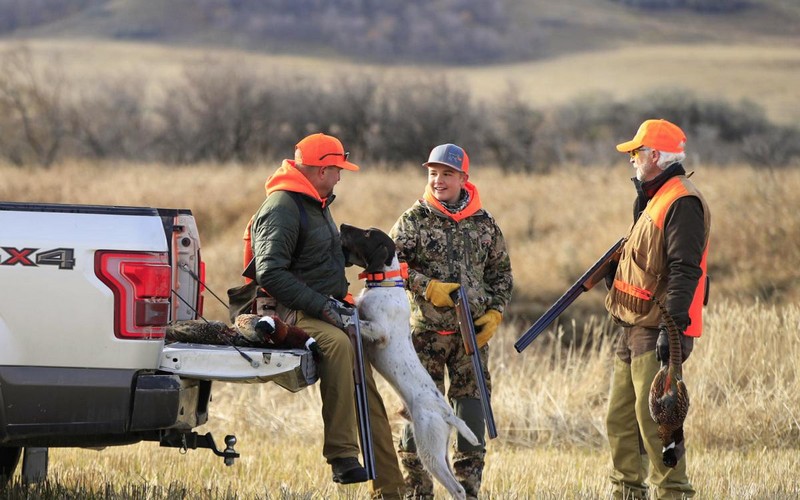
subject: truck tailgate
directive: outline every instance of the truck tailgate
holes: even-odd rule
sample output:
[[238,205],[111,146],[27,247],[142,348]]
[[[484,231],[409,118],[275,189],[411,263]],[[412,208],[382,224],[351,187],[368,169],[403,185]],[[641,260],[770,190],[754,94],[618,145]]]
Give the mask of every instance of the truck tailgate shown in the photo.
[[[159,369],[186,378],[246,383],[273,382],[290,391],[295,392],[317,381],[316,365],[310,351],[298,349],[274,349],[196,344],[176,342],[165,346],[162,353]],[[251,361],[246,360],[242,353],[249,357]]]

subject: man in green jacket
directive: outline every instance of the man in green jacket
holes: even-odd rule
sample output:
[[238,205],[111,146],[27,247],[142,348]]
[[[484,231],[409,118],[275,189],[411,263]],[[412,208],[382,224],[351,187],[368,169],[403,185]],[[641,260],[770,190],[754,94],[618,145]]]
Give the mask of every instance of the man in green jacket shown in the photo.
[[[308,136],[296,145],[294,160],[284,160],[281,166],[265,183],[267,197],[252,221],[251,236],[258,285],[277,301],[277,312],[284,321],[294,324],[316,339],[322,352],[322,359],[318,366],[324,428],[323,455],[331,466],[334,481],[343,484],[367,481],[367,473],[358,460],[359,447],[353,376],[354,353],[349,338],[343,330],[353,312],[340,304],[348,297],[348,284],[345,274],[345,259],[337,226],[328,209],[335,197],[333,190],[343,170],[357,171],[360,167],[348,161],[348,155],[338,138],[319,133]],[[403,493],[404,485],[393,446],[391,429],[383,402],[376,388],[371,368],[366,366],[366,374],[376,470],[376,478],[371,486],[374,494],[386,498],[397,497]]]

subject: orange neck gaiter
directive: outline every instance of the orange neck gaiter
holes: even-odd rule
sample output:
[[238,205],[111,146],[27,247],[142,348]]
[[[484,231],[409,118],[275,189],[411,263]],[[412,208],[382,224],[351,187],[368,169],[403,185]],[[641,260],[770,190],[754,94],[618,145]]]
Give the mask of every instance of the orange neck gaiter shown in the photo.
[[443,206],[435,197],[431,189],[430,185],[426,185],[425,192],[422,198],[431,205],[455,221],[458,222],[474,214],[482,208],[477,187],[468,181],[464,184],[464,188],[469,195],[470,200],[466,207],[457,213],[452,213]]

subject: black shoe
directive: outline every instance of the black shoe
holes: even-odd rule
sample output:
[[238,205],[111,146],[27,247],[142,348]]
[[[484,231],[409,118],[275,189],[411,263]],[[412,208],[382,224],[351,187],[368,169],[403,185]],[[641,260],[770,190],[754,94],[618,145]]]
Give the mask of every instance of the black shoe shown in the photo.
[[340,458],[332,459],[330,463],[332,470],[332,480],[337,483],[348,484],[363,482],[368,481],[368,475],[366,469],[361,466],[357,458],[353,457]]

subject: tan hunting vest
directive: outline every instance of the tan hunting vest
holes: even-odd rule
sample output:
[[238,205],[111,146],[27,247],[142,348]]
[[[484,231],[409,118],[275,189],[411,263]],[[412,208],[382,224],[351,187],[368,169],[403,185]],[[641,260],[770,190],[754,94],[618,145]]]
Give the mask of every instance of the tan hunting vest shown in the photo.
[[683,196],[695,196],[701,201],[704,213],[705,241],[700,267],[702,271],[689,311],[691,323],[684,334],[698,338],[702,331],[702,312],[706,291],[707,261],[710,215],[706,202],[700,193],[685,175],[670,178],[658,191],[634,224],[623,247],[613,286],[606,297],[606,308],[616,318],[627,324],[650,328],[658,328],[661,321],[659,309],[651,299],[655,294],[664,304],[666,299],[668,270],[666,261],[664,224],[667,213],[674,202]]

